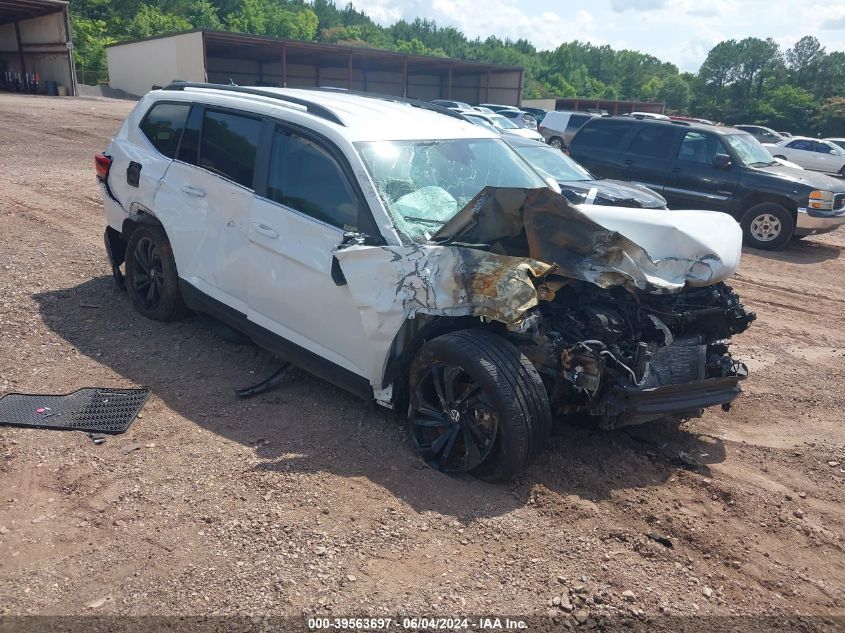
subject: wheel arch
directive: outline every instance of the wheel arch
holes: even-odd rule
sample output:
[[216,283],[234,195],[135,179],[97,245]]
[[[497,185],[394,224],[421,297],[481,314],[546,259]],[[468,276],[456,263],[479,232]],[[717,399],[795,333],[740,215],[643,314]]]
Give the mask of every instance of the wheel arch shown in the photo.
[[793,221],[797,223],[797,203],[792,199],[786,196],[760,192],[754,192],[744,198],[740,208],[739,219],[741,222],[745,215],[750,209],[759,204],[768,202],[778,204],[786,208],[792,216]]
[[505,328],[496,322],[486,321],[474,316],[451,317],[417,314],[415,318],[405,320],[395,336],[388,353],[382,380],[382,389],[392,385],[392,401],[394,413],[404,417],[408,403],[408,378],[412,361],[421,347],[428,341],[448,333],[473,328],[487,329],[502,336],[505,332]]
[[131,215],[124,220],[121,229],[121,235],[125,243],[128,244],[132,234],[139,226],[146,225],[158,226],[164,231],[169,240],[171,236],[167,235],[167,231],[162,222],[148,210],[142,207],[138,206],[133,208]]

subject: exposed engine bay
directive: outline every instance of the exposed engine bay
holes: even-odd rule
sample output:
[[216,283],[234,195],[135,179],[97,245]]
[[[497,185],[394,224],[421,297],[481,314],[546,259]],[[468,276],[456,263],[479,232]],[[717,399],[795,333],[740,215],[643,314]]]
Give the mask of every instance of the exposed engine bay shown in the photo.
[[[739,392],[738,382],[747,376],[746,365],[733,359],[728,350],[731,335],[742,333],[757,316],[746,310],[733,290],[723,283],[666,295],[634,294],[621,287],[605,289],[581,281],[563,285],[551,301],[541,301],[525,323],[523,350],[537,367],[547,384],[553,410],[558,414],[586,414],[600,417],[602,426],[610,428],[661,417],[670,411],[655,401],[663,388],[716,379],[718,389]],[[692,397],[685,417],[697,415],[710,399],[698,400]],[[652,399],[651,407],[632,407],[632,400]],[[730,394],[720,393],[722,405]]]

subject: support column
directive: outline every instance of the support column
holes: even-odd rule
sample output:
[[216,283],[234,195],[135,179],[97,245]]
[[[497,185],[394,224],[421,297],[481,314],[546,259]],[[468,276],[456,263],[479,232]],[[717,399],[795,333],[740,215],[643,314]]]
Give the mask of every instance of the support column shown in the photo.
[[287,69],[286,48],[286,44],[283,44],[282,47],[282,87],[287,87]]
[[485,96],[485,103],[490,103],[490,95],[491,73],[491,69],[488,68],[486,77]]
[[452,99],[452,82],[453,68],[453,64],[450,63],[448,70],[447,98],[448,99]]
[[348,57],[347,70],[347,89],[350,90],[352,89],[352,54],[350,53]]
[[403,98],[407,98],[407,90],[408,84],[407,67],[408,61],[406,57],[403,61]]
[[519,70],[519,83],[517,99],[517,107],[521,107],[522,103],[522,98],[524,90],[524,70]]
[[316,86],[320,88],[320,80],[321,68],[319,64],[315,64],[315,70]]
[[14,23],[14,27],[18,52],[20,68],[20,72],[23,82],[23,76],[25,73],[25,66],[24,55],[21,36],[19,25],[19,21]]

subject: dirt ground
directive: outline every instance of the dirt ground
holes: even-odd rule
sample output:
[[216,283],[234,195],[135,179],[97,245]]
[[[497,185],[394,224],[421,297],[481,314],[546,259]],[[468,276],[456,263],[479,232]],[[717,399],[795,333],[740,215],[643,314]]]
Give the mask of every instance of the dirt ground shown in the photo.
[[[153,395],[128,432],[96,446],[87,434],[0,427],[0,615],[49,614],[223,614],[441,616],[478,614],[543,616],[567,627],[598,628],[610,617],[644,622],[679,615],[817,615],[820,627],[845,614],[845,327],[845,231],[802,241],[774,254],[747,250],[734,285],[759,318],[733,347],[751,369],[744,393],[729,413],[714,410],[676,430],[655,424],[613,432],[563,426],[530,472],[508,487],[443,475],[421,465],[392,417],[303,372],[294,371],[281,389],[248,401],[236,400],[232,388],[251,384],[276,369],[277,361],[255,347],[234,345],[216,337],[199,318],[165,325],[140,318],[112,283],[103,248],[104,219],[91,157],[103,148],[133,104],[126,101],[29,97],[0,94],[0,392],[67,392],[85,386],[149,386]],[[669,538],[672,549],[648,537],[649,532]]]

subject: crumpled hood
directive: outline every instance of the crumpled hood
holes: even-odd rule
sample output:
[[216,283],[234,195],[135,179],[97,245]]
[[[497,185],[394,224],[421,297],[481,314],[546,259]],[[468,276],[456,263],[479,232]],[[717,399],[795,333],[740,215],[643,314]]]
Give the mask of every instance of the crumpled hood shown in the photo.
[[592,206],[580,210],[568,203],[564,197],[548,189],[493,188],[486,187],[431,238],[431,242],[442,245],[483,245],[494,253],[525,257],[557,266],[555,274],[592,283],[601,287],[623,286],[629,289],[661,293],[678,291],[688,284],[692,286],[711,285],[732,275],[738,266],[742,235],[738,224],[728,216],[703,212],[669,212],[662,210],[639,210],[635,213],[621,208]]
[[722,212],[699,210],[684,210],[672,211],[652,209],[638,209],[635,213],[620,207],[590,205],[578,205],[579,209],[602,227],[619,233],[643,248],[654,262],[674,260],[685,261],[696,260],[701,264],[692,266],[688,272],[687,283],[691,286],[705,286],[722,281],[734,275],[740,262],[742,243],[742,231],[738,223],[730,216]]

